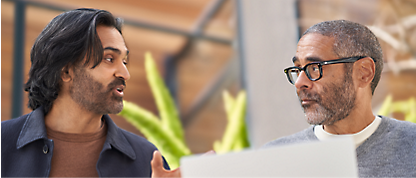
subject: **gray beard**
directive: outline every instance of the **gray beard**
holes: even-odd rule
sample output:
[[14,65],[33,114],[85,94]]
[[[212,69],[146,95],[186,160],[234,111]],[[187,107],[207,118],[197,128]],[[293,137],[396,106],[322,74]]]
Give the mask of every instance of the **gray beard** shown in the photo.
[[346,74],[343,81],[339,83],[332,83],[325,87],[323,87],[323,91],[320,93],[312,93],[306,90],[301,90],[298,94],[299,98],[308,98],[317,101],[311,105],[301,105],[306,117],[308,123],[314,125],[332,125],[337,122],[349,116],[349,115],[355,106],[356,93],[354,89],[351,75]]

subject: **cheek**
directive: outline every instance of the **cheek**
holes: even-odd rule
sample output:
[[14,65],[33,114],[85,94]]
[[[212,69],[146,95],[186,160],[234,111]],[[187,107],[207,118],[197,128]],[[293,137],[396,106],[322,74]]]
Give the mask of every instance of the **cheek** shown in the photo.
[[327,86],[319,86],[318,88],[317,86],[318,93],[321,99],[322,100],[326,100],[326,95],[327,97],[330,91],[329,87]]
[[111,82],[112,76],[110,70],[106,70],[102,68],[97,69],[93,69],[93,70],[90,74],[92,78],[96,81],[101,83],[105,85],[106,84],[110,83]]
[[345,80],[344,78],[345,74],[341,72],[345,71],[344,70],[339,68],[335,68],[331,70],[323,70],[323,77],[318,81],[321,82],[313,87],[315,87],[320,91],[324,94],[330,92],[331,90],[331,88],[337,88],[344,84]]
[[341,73],[339,68],[336,68],[339,66],[325,66],[327,67],[323,69],[322,74],[323,77],[321,78],[327,81],[332,81],[337,80],[338,77]]

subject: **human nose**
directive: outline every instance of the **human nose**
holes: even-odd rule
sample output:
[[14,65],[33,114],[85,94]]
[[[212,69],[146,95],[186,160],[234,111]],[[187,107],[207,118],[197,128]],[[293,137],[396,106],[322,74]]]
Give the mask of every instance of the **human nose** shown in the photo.
[[115,76],[118,78],[123,78],[121,79],[126,80],[130,79],[130,75],[126,65],[125,65],[123,61],[121,64],[119,64],[115,73]]
[[298,90],[301,89],[306,89],[311,88],[313,83],[307,76],[305,72],[306,71],[301,71],[299,74],[299,75],[296,81],[295,82],[295,86]]

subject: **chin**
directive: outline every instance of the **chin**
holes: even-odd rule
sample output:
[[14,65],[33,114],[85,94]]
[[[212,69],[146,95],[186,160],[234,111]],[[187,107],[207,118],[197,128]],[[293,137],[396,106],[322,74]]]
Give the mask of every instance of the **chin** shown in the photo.
[[116,114],[120,113],[123,109],[123,103],[122,101],[120,102],[115,103],[112,107],[109,107],[107,108],[108,112],[106,113],[111,114]]
[[307,118],[307,120],[308,124],[313,125],[322,125],[322,121],[310,120],[312,119]]
[[116,114],[120,113],[123,109],[123,103],[122,102],[116,106],[114,112],[114,114]]
[[305,112],[305,116],[307,121],[310,125],[321,125],[326,121],[321,114],[313,113],[311,113]]

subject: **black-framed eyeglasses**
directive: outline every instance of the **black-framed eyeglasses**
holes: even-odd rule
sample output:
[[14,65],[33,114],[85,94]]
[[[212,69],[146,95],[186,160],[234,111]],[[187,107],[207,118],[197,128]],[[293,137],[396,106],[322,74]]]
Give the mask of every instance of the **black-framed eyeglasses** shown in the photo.
[[284,69],[284,73],[286,74],[288,79],[290,83],[294,85],[298,78],[301,72],[301,71],[305,71],[306,76],[312,81],[316,81],[322,78],[322,66],[325,65],[343,63],[353,63],[360,59],[367,57],[365,56],[356,56],[358,57],[353,57],[337,59],[333,60],[318,62],[313,62],[306,65],[302,68],[303,67],[296,67],[298,66],[290,67]]

